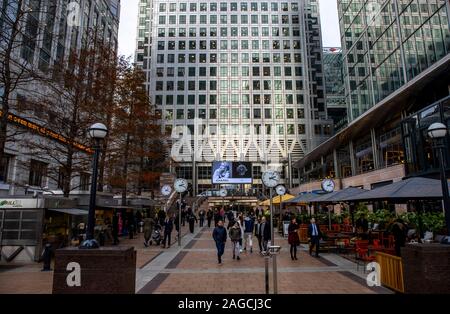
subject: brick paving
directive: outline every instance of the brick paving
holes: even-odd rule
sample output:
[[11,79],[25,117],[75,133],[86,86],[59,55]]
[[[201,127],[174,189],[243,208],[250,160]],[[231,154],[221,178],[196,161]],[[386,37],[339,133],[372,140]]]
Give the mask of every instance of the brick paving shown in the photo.
[[[218,265],[217,261],[215,245],[212,239],[212,229],[205,227],[201,229],[196,228],[194,235],[188,234],[183,240],[183,245],[180,249],[175,241],[175,231],[172,237],[172,248],[164,249],[158,246],[143,247],[143,234],[138,234],[137,238],[131,240],[123,238],[120,245],[133,245],[137,252],[137,275],[136,292],[140,294],[156,293],[157,294],[166,293],[187,294],[185,293],[218,294],[242,293],[247,294],[264,293],[264,258],[259,253],[256,237],[253,239],[254,253],[243,251],[240,262],[232,259],[231,242],[227,241],[222,265]],[[386,288],[370,288],[366,285],[363,273],[357,273],[355,264],[332,254],[323,254],[319,259],[309,256],[306,247],[299,248],[297,261],[291,261],[287,240],[276,235],[275,241],[277,245],[281,245],[282,249],[277,258],[278,274],[278,293],[299,293],[303,294],[320,293],[390,293]],[[53,272],[41,272],[42,264],[32,264],[14,268],[0,266],[0,293],[51,293],[52,288]],[[270,286],[272,290],[272,265],[270,261]],[[187,225],[183,230],[183,236],[187,231]]]

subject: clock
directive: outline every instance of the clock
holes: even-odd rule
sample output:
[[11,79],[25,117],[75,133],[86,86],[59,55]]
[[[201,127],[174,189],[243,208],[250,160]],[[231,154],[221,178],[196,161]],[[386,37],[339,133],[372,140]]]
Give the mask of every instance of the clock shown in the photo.
[[277,185],[275,189],[277,194],[280,195],[280,196],[285,194],[286,192],[286,188],[282,185]]
[[219,194],[222,198],[223,197],[227,196],[227,190],[225,189],[220,189]]
[[171,194],[172,190],[171,186],[166,184],[167,185],[162,186],[161,190],[161,194],[165,196],[169,196]]
[[335,184],[333,180],[331,179],[326,179],[322,181],[322,189],[325,191],[329,193],[334,191],[335,187]]
[[186,191],[188,186],[188,182],[185,180],[187,179],[179,178],[175,180],[174,187],[177,193],[182,193]]
[[262,180],[265,186],[272,188],[278,185],[278,184],[280,180],[280,175],[277,171],[273,171],[269,170],[269,171],[264,172],[262,176]]

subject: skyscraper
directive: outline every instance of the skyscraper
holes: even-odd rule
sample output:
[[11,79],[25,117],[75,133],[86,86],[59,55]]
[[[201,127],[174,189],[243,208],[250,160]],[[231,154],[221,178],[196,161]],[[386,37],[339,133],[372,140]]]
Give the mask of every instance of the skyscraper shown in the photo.
[[[297,191],[319,189],[322,179],[332,177],[337,181],[336,187],[360,186],[369,189],[413,176],[439,177],[439,167],[436,151],[426,133],[427,128],[434,122],[441,122],[447,125],[450,105],[450,2],[443,0],[422,1],[397,0],[374,1],[370,0],[338,0],[338,7],[343,55],[343,68],[348,125],[295,163],[301,173],[302,184]],[[450,161],[450,153],[446,150],[446,159]]]
[[[319,9],[317,1],[204,1],[179,1],[141,0],[139,4],[139,20],[136,59],[137,64],[146,72],[148,82],[147,89],[162,118],[161,125],[170,137],[171,156],[177,162],[176,175],[193,181],[194,193],[211,188],[211,160],[252,161],[254,184],[261,185],[260,177],[267,163],[278,166],[285,176],[290,173],[288,159],[300,158],[331,133],[329,125],[320,120],[327,117],[324,102]],[[186,133],[192,134],[194,138],[187,138]]]

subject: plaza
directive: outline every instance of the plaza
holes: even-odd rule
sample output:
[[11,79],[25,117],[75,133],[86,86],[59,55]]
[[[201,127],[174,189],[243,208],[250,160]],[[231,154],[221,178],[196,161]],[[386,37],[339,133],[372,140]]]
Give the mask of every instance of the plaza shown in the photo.
[[[226,246],[223,266],[217,264],[216,250],[212,236],[212,228],[205,227],[201,228],[196,227],[194,234],[187,233],[183,238],[181,249],[177,245],[175,241],[169,249],[155,247],[145,248],[142,243],[143,238],[141,233],[135,240],[124,239],[120,245],[133,245],[137,251],[136,276],[136,294],[159,294],[163,293],[178,294],[264,294],[264,258],[258,253],[256,237],[254,240],[255,247],[253,253],[246,252],[241,254],[242,258],[239,262],[231,258],[230,240]],[[357,271],[355,263],[333,254],[323,253],[322,257],[318,259],[309,255],[305,245],[300,250],[298,261],[292,261],[289,256],[287,239],[277,236],[276,241],[282,246],[281,253],[278,258],[278,285],[279,293],[286,294],[338,294],[357,293],[372,294],[376,293],[389,294],[394,292],[382,287],[369,287],[366,282],[367,272]],[[42,272],[42,264],[31,264],[0,270],[0,293],[40,293],[48,294],[52,292],[52,271]],[[270,275],[270,285],[272,285],[272,275]]]

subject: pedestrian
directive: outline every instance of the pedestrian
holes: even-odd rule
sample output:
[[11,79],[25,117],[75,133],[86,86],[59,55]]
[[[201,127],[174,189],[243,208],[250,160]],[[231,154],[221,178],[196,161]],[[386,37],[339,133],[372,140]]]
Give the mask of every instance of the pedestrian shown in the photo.
[[149,216],[145,218],[144,219],[144,244],[147,248],[148,247],[151,237],[155,223],[154,219]]
[[212,227],[211,226],[211,222],[213,218],[214,214],[212,210],[213,209],[208,209],[207,214],[208,228]]
[[263,250],[262,243],[262,230],[261,225],[262,227],[261,217],[259,217],[258,216],[257,221],[255,224],[255,235],[258,241],[258,247],[259,245],[260,254]]
[[227,212],[228,225],[227,229],[229,229],[233,227],[236,221],[234,215],[232,211],[231,210]]
[[244,228],[244,218],[242,213],[240,213],[238,217],[238,219],[239,225],[241,229],[241,238],[239,242],[240,250],[241,254],[243,251],[243,246]]
[[244,220],[244,249],[246,252],[247,248],[247,243],[250,249],[250,253],[254,252],[253,251],[252,246],[253,242],[252,240],[253,236],[254,224],[254,220],[252,216],[246,216]]
[[184,228],[186,219],[187,213],[187,211],[185,207],[183,210],[182,208],[181,215],[181,219],[182,225]]
[[214,228],[213,233],[213,238],[216,244],[218,260],[218,264],[222,264],[222,257],[224,253],[225,245],[227,238],[227,234],[226,230],[223,225],[223,221],[219,220],[216,227]]
[[160,209],[158,212],[158,220],[160,225],[163,226],[165,221],[166,216],[166,212],[164,210]]
[[180,235],[179,227],[180,223],[179,225],[179,219],[180,217],[178,213],[176,215],[175,213],[174,222],[175,229],[177,234],[176,235],[175,241],[178,241],[179,233]]
[[127,213],[128,215],[128,223],[127,227],[128,229],[129,239],[133,239],[134,237],[134,216],[132,211],[131,211]]
[[290,249],[291,259],[293,260],[297,260],[297,246],[301,244],[300,243],[298,233],[298,229],[299,227],[296,221],[296,217],[293,217],[288,227],[288,242],[290,245]]
[[398,218],[392,226],[391,230],[393,234],[394,238],[395,251],[397,256],[400,257],[401,255],[401,247],[404,247],[405,245],[407,234],[407,228],[402,219]]
[[270,221],[265,217],[267,216],[263,216],[262,221],[262,235],[263,245],[264,251],[267,251],[268,247],[268,243],[271,239],[272,234],[271,233],[271,228]]
[[164,231],[163,248],[165,248],[166,246],[166,241],[168,242],[167,247],[169,247],[170,247],[171,243],[171,234],[173,230],[173,218],[168,216],[165,219],[163,226],[164,227]]
[[112,231],[113,241],[113,245],[117,245],[119,242],[118,236],[119,232],[119,215],[120,214],[116,213],[113,215],[112,226]]
[[314,246],[316,251],[315,256],[319,258],[320,242],[321,237],[322,239],[322,234],[319,227],[316,225],[315,220],[316,219],[312,218],[311,223],[308,227],[308,237],[310,238],[310,242],[309,253],[311,255],[314,248]]
[[230,240],[232,241],[233,259],[241,260],[240,259],[240,251],[239,242],[242,237],[241,229],[238,221],[235,221],[234,225],[230,228],[229,232]]
[[194,233],[194,225],[197,221],[197,217],[195,215],[192,211],[189,211],[186,218],[187,218],[189,225],[189,229],[191,233]]
[[200,221],[199,227],[203,227],[204,222],[205,218],[205,214],[206,215],[204,210],[202,208],[199,212],[199,223]]
[[222,215],[221,217],[219,210],[218,212],[217,208],[214,215],[215,226],[217,226],[219,221],[223,221]]

